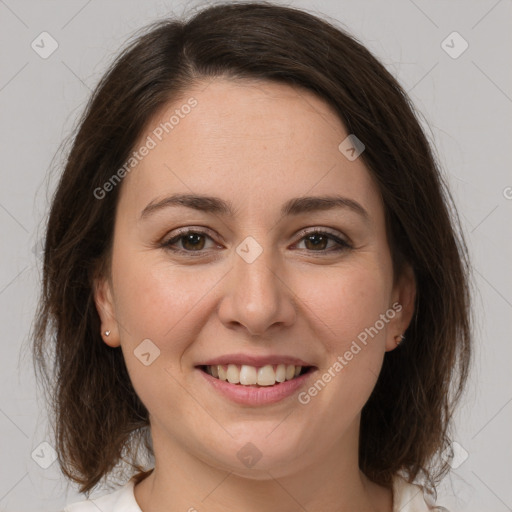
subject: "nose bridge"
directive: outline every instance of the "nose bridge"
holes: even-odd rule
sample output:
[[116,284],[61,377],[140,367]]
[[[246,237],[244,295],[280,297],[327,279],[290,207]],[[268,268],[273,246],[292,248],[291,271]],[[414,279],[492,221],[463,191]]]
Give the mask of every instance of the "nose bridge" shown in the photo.
[[249,237],[237,247],[237,257],[235,257],[235,272],[237,280],[242,284],[239,291],[247,290],[247,292],[260,294],[273,292],[276,269],[275,261],[276,259],[270,244],[266,243],[264,247],[252,237]]
[[270,310],[278,300],[279,288],[275,275],[276,269],[275,263],[276,259],[267,237],[264,241],[260,236],[260,243],[253,237],[249,235],[236,249],[237,255],[235,258],[235,278],[237,283],[236,290],[236,294],[240,300],[242,300],[246,307],[250,309],[259,309],[263,306],[266,310]]

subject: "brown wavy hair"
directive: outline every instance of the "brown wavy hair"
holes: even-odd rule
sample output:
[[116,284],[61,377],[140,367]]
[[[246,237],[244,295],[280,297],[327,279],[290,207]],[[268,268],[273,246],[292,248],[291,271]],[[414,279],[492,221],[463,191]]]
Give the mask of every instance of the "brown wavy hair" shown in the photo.
[[432,482],[444,475],[449,467],[437,457],[449,441],[452,412],[464,389],[470,363],[471,333],[467,250],[453,202],[413,105],[397,81],[366,48],[339,26],[302,10],[263,2],[245,3],[231,2],[205,8],[187,19],[165,19],[145,29],[121,53],[98,84],[80,120],[53,198],[46,231],[42,291],[33,332],[33,354],[36,373],[41,375],[47,395],[59,464],[64,474],[88,493],[123,461],[139,481],[149,474],[140,462],[140,454],[153,455],[148,433],[148,412],[132,387],[120,347],[111,348],[101,339],[99,318],[93,298],[93,279],[99,271],[108,272],[117,200],[121,184],[99,200],[93,194],[123,165],[150,119],[163,107],[200,82],[218,77],[275,81],[311,91],[333,107],[349,133],[355,134],[367,147],[361,157],[381,192],[396,277],[405,262],[413,269],[417,288],[414,318],[405,334],[407,340],[396,350],[385,354],[382,370],[372,394],[362,411],[360,435],[360,469],[372,480],[389,488],[397,471],[413,480],[423,474]]

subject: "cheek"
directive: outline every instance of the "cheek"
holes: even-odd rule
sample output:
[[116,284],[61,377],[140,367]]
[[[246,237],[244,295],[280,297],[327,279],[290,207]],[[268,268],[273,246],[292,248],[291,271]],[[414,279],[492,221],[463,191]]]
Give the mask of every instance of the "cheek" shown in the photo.
[[316,283],[324,286],[314,288],[315,293],[306,293],[308,306],[314,313],[310,318],[316,318],[313,328],[316,342],[323,347],[323,363],[318,372],[318,378],[307,391],[301,403],[309,403],[318,413],[320,418],[326,410],[331,422],[341,429],[345,428],[349,420],[357,415],[369,397],[374,387],[381,368],[385,350],[385,342],[388,323],[382,320],[383,314],[388,322],[392,315],[385,316],[390,307],[391,278],[386,269],[376,258],[371,261],[359,261],[353,265],[347,265],[335,271],[330,268],[322,279],[317,276]]
[[202,272],[196,269],[173,266],[165,262],[152,260],[144,254],[122,257],[117,260],[117,282],[116,293],[119,299],[115,304],[119,322],[125,327],[125,335],[132,342],[147,338],[154,339],[161,349],[165,349],[166,340],[173,339],[173,350],[179,350],[183,331],[198,323],[193,320],[202,309],[207,301],[207,291],[213,288],[218,281],[211,272]]
[[[175,377],[179,379],[183,357],[193,340],[197,339],[203,326],[203,318],[208,316],[205,310],[207,303],[207,291],[214,287],[218,281],[212,273],[186,270],[149,258],[147,253],[126,253],[113,260],[113,275],[116,297],[116,315],[118,323],[121,327],[121,344],[126,365],[133,385],[138,395],[149,410],[154,411],[161,407],[171,410],[181,398],[181,386],[176,385]],[[141,354],[150,353],[145,362]]]
[[357,336],[375,323],[388,308],[391,288],[390,279],[385,270],[378,263],[361,261],[352,265],[326,270],[324,277],[315,277],[315,286],[308,280],[308,292],[303,292],[307,305],[321,321],[319,325],[324,335],[319,336],[319,340],[323,340],[328,352],[335,352],[344,351]]

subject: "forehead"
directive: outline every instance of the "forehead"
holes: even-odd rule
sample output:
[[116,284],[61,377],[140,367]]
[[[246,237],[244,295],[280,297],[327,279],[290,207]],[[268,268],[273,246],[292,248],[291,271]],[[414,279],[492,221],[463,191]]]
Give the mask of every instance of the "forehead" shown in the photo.
[[186,91],[181,98],[170,103],[152,118],[134,148],[150,147],[123,181],[120,208],[141,211],[152,200],[173,193],[196,193],[226,198],[243,211],[250,208],[268,212],[274,203],[278,208],[287,198],[309,195],[344,194],[365,203],[368,210],[380,208],[380,195],[361,158],[350,161],[339,151],[339,145],[349,134],[332,108],[313,93],[286,85],[263,81],[215,79],[209,82],[203,82]]

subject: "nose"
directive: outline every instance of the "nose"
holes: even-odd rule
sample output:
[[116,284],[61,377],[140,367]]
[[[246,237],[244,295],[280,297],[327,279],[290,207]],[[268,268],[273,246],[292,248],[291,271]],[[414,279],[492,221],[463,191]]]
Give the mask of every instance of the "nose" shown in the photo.
[[293,291],[287,283],[281,267],[270,249],[265,249],[254,261],[250,262],[241,257],[238,253],[234,255],[234,264],[232,270],[228,273],[224,296],[218,310],[219,316],[224,325],[229,328],[245,328],[251,336],[263,335],[272,327],[284,327],[292,325],[296,316],[296,304]]

